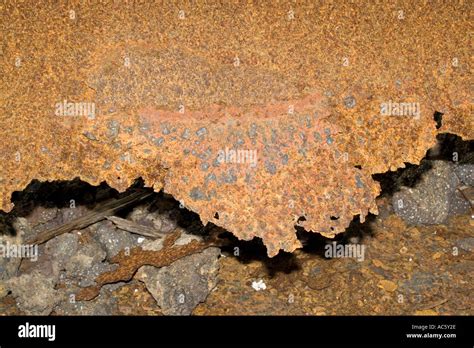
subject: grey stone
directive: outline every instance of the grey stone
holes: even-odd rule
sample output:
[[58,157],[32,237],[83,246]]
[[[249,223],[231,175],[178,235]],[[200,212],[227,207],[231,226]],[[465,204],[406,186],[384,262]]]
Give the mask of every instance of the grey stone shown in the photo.
[[[18,269],[21,263],[21,257],[6,257],[6,255],[0,254],[0,281],[8,279],[17,275]],[[3,235],[5,236],[0,236],[0,243],[5,248],[10,245],[17,244],[21,244],[21,239],[19,235],[15,236],[9,236]]]
[[218,257],[220,254],[220,249],[216,248],[209,248],[201,252],[181,259],[166,267],[158,268],[151,266],[142,266],[137,273],[136,278],[144,282],[147,288],[150,292],[165,315],[190,315],[196,306],[201,302],[205,301],[209,293],[216,286],[216,278],[219,267],[218,262]]
[[78,248],[79,242],[79,238],[77,234],[68,233],[66,234],[60,235],[48,241],[45,246],[45,254],[49,255],[55,259],[60,267],[64,267],[69,260],[76,252]]
[[169,233],[173,231],[177,228],[177,221],[170,217],[169,214],[161,214],[161,223],[160,232],[165,233]]
[[80,205],[74,208],[64,208],[60,210],[61,218],[61,219],[58,224],[63,224],[71,221],[81,217],[86,214],[89,210],[84,206]]
[[49,208],[40,207],[40,206],[35,208],[33,212],[28,216],[28,221],[34,226],[41,224],[43,224],[56,218],[58,214],[59,210],[55,207]]
[[466,251],[471,252],[474,250],[474,237],[469,237],[467,238],[461,239],[456,241],[455,245],[462,249]]
[[19,218],[16,218],[13,224],[13,226],[18,235],[20,236],[21,240],[30,240],[34,238],[35,234],[29,222],[26,218],[21,217],[17,217]]
[[106,257],[106,251],[102,249],[101,245],[94,240],[93,240],[79,247],[75,255],[72,256],[67,262],[65,266],[66,276],[71,279],[75,279],[81,287],[85,287],[95,285],[95,279],[102,273],[114,270],[117,266],[102,262]]
[[148,206],[142,205],[134,208],[131,213],[127,217],[127,218],[141,225],[150,227],[154,228],[159,231],[162,231],[163,223],[163,216],[158,211],[150,212]]
[[80,289],[72,284],[67,284],[68,286],[64,293],[63,301],[54,309],[56,315],[89,315],[94,316],[98,315],[105,316],[115,315],[119,313],[118,303],[117,298],[113,296],[113,291],[125,285],[122,281],[118,283],[105,285],[101,288],[98,296],[89,301],[76,301],[76,295]]
[[19,309],[29,315],[48,315],[63,298],[63,294],[59,291],[54,289],[56,282],[54,278],[46,276],[38,272],[33,272],[28,274],[24,274],[18,277],[12,278],[7,282],[7,286],[16,300],[17,305]]
[[404,187],[393,195],[392,202],[395,213],[401,217],[406,223],[414,225],[433,224],[439,224],[444,223],[449,215],[451,202],[459,183],[459,181],[453,171],[452,164],[444,161],[432,161],[432,168],[428,171],[424,173],[421,179],[413,188]]
[[449,214],[450,216],[454,215],[465,214],[469,213],[471,210],[471,206],[469,202],[466,198],[459,190],[455,190],[452,194],[450,198],[449,210]]
[[427,272],[415,272],[409,280],[402,282],[401,287],[402,290],[411,292],[420,293],[427,292],[430,288],[439,286],[441,282],[442,283],[449,282],[451,276],[446,272],[442,274],[435,274]]
[[474,164],[464,164],[460,165],[455,165],[454,168],[454,172],[459,179],[462,183],[462,184],[470,186],[474,186]]
[[115,256],[121,251],[127,248],[131,249],[139,245],[138,240],[139,237],[126,231],[121,230],[116,228],[112,221],[103,221],[94,225],[94,231],[95,229],[94,237],[100,244],[106,252],[107,259],[110,259]]

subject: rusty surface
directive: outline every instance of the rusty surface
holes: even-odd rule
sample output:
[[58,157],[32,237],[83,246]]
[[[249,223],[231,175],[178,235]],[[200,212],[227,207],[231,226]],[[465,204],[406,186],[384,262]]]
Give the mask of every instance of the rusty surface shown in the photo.
[[[94,185],[104,180],[122,192],[140,175],[155,190],[164,189],[188,208],[200,214],[203,222],[211,221],[243,239],[262,238],[271,257],[281,249],[291,251],[300,246],[294,231],[295,223],[329,237],[343,231],[355,215],[366,216],[369,211],[376,213],[375,198],[381,189],[370,175],[403,167],[405,162],[419,163],[439,132],[453,132],[467,139],[474,138],[473,116],[470,89],[470,2],[427,2],[361,3],[333,2],[192,4],[185,2],[143,2],[91,4],[75,2],[34,4],[7,1],[0,4],[0,137],[0,210],[11,211],[11,192],[22,189],[32,180],[68,180],[78,177]],[[213,164],[220,149],[256,150],[257,166],[240,163]],[[380,105],[389,101],[420,103],[420,116],[381,116]],[[56,105],[61,101],[95,103],[95,115],[56,116]],[[433,112],[444,112],[442,127],[436,130]]]
[[130,281],[138,269],[145,265],[160,267],[166,266],[186,256],[200,252],[212,245],[210,242],[203,242],[193,241],[185,245],[181,245],[173,246],[174,242],[179,238],[180,232],[175,232],[167,237],[163,242],[163,248],[157,251],[153,250],[144,250],[140,247],[129,250],[129,252],[123,251],[111,259],[111,262],[120,265],[116,270],[104,273],[99,275],[96,280],[97,285],[84,288],[77,294],[76,298],[81,301],[84,300],[90,300],[99,295],[101,287],[106,284],[116,283],[122,281]]

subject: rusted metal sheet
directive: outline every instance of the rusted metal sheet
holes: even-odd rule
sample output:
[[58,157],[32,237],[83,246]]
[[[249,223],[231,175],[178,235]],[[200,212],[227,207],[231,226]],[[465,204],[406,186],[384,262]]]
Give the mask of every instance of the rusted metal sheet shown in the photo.
[[[470,82],[470,3],[412,2],[350,4],[345,2],[189,4],[138,2],[124,4],[50,3],[42,4],[7,2],[0,4],[1,56],[0,115],[0,210],[11,211],[11,192],[22,189],[32,180],[68,180],[77,177],[96,185],[104,180],[122,192],[140,175],[155,190],[163,189],[207,221],[223,226],[243,240],[261,237],[272,257],[282,249],[290,252],[300,246],[293,229],[296,224],[329,237],[341,233],[357,213],[363,219],[370,211],[376,213],[375,198],[381,189],[370,175],[403,167],[405,162],[419,163],[439,132],[453,132],[468,140],[474,137]],[[433,115],[435,111],[444,113],[442,126],[437,130]]]

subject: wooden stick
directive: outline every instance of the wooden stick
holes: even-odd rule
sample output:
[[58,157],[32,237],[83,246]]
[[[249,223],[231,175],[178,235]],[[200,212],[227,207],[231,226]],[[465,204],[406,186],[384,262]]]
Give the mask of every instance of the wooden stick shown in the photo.
[[93,224],[103,220],[108,216],[112,215],[122,209],[138,202],[152,195],[154,192],[142,191],[138,191],[121,198],[110,200],[104,204],[90,212],[59,227],[41,232],[31,241],[27,242],[31,244],[41,244],[59,235],[73,231],[83,229]]
[[154,238],[158,238],[163,237],[163,233],[151,227],[141,225],[129,220],[124,219],[114,216],[107,216],[106,219],[113,222],[119,229],[127,231],[131,233],[142,235],[148,237]]

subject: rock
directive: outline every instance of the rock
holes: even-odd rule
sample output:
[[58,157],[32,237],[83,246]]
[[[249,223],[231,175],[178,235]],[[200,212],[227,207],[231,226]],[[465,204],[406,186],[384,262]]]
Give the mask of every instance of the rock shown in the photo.
[[28,220],[31,225],[34,226],[40,225],[48,222],[56,218],[58,214],[59,209],[55,207],[49,208],[47,208],[40,206],[34,208],[33,212],[28,216]]
[[106,257],[106,252],[102,249],[100,244],[94,240],[90,240],[87,244],[80,246],[75,254],[71,256],[65,265],[66,275],[67,278],[78,280],[78,285],[82,287],[92,286],[96,284],[95,279],[102,273],[114,270],[118,265],[111,265],[101,261],[104,261]]
[[459,190],[455,190],[452,195],[451,198],[449,209],[449,214],[450,216],[455,215],[465,214],[470,212],[471,208],[471,206],[469,202],[466,198]]
[[90,228],[96,233],[93,233],[94,237],[106,251],[106,256],[108,260],[109,260],[120,252],[126,248],[130,249],[135,247],[139,245],[138,240],[139,236],[130,233],[116,228],[112,221],[102,221],[95,224]]
[[152,227],[160,231],[162,227],[162,222],[158,212],[157,211],[153,212],[153,213],[149,211],[149,207],[146,205],[141,205],[134,208],[131,213],[127,217],[127,218],[141,225]]
[[163,233],[170,233],[178,227],[177,222],[172,216],[172,210],[158,209],[150,212],[150,207],[145,205],[141,205],[134,208],[127,218],[141,225],[152,227],[159,231]]
[[395,212],[398,215],[408,224],[414,225],[433,224],[440,224],[445,222],[449,215],[463,213],[469,211],[469,204],[460,194],[457,189],[461,183],[454,171],[460,172],[465,181],[470,176],[467,174],[470,170],[468,168],[460,169],[464,166],[457,166],[449,162],[443,161],[432,161],[432,168],[423,174],[422,179],[412,188],[404,187],[393,195],[392,202]]
[[462,183],[463,184],[469,186],[474,186],[474,164],[461,164],[463,165],[458,165],[454,166],[454,172],[459,179]]
[[70,233],[66,233],[58,236],[48,241],[45,245],[45,254],[49,255],[52,258],[58,263],[59,267],[64,268],[66,264],[69,260],[76,252],[79,246],[79,238],[77,234]]
[[457,246],[462,249],[466,251],[471,252],[474,250],[474,237],[470,237],[462,239],[456,241],[455,244]]
[[20,236],[21,240],[28,240],[32,239],[34,233],[31,227],[29,222],[26,218],[20,217],[19,217],[14,221],[13,226],[15,230],[18,234]]
[[117,300],[112,293],[115,289],[124,285],[126,283],[119,283],[117,284],[105,285],[101,288],[100,293],[96,298],[90,301],[75,301],[69,295],[55,310],[56,315],[76,315],[107,316],[113,315],[118,313],[118,307]]
[[178,245],[177,246],[189,244],[191,242],[195,240],[198,241],[202,241],[202,237],[199,236],[186,233],[183,232],[183,230],[181,230],[181,234],[179,238],[175,241],[174,245]]
[[400,287],[404,291],[416,293],[421,293],[426,292],[433,287],[438,285],[437,282],[448,282],[450,278],[449,272],[439,275],[434,274],[426,272],[415,272],[409,280],[404,281]]
[[380,280],[379,284],[378,282],[378,287],[383,289],[389,292],[393,292],[394,291],[398,288],[397,284],[391,281],[387,280]]
[[[6,257],[6,249],[5,254],[1,253],[0,256],[0,281],[8,279],[17,275],[18,269],[21,263],[21,257]],[[0,237],[0,245],[2,245],[2,251],[10,245],[17,244],[21,243],[21,240],[19,236],[9,236],[5,235]]]
[[62,224],[64,224],[76,219],[79,218],[84,215],[89,211],[86,207],[82,205],[78,205],[77,207],[71,208],[62,208],[60,211],[60,220]]
[[160,239],[152,240],[146,240],[141,246],[142,250],[158,251],[162,249],[163,247],[163,241],[164,241],[161,237]]
[[178,226],[176,220],[173,219],[170,215],[171,214],[163,214],[165,215],[161,215],[161,226],[160,231],[164,233],[170,233],[175,230]]
[[165,315],[190,315],[196,306],[201,302],[205,301],[209,293],[216,286],[216,278],[219,267],[218,262],[218,257],[220,254],[220,248],[208,248],[202,252],[182,258],[169,266],[158,268],[151,266],[144,266],[140,268],[135,277],[143,282],[158,304]]
[[39,257],[37,261],[33,262],[29,259],[23,259],[20,270],[21,274],[39,273],[44,276],[52,279],[56,282],[59,278],[61,269],[65,267],[60,265],[60,264],[54,257],[43,252],[39,252]]
[[18,308],[29,315],[49,315],[56,305],[62,300],[63,296],[61,292],[54,289],[56,282],[52,277],[48,277],[39,272],[33,272],[29,274],[24,274],[20,276],[12,278],[6,282],[8,288],[12,293],[12,295],[16,300]]

